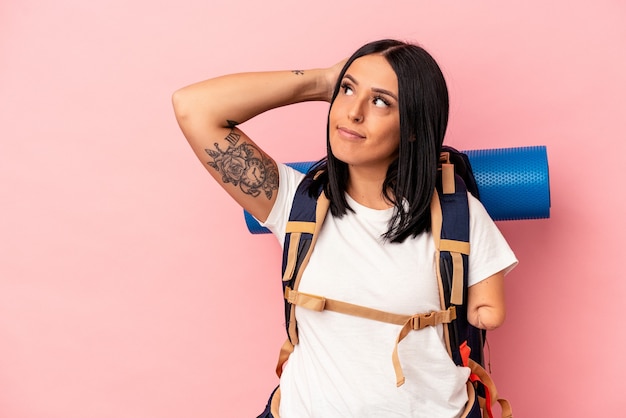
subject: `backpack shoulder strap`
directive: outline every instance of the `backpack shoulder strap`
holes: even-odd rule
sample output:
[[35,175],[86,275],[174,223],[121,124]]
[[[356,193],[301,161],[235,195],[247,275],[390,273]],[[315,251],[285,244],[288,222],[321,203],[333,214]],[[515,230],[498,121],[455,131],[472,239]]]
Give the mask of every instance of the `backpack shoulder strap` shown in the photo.
[[440,293],[440,299],[442,310],[456,305],[457,319],[444,330],[445,338],[449,353],[457,365],[462,365],[462,360],[458,350],[461,342],[458,335],[461,331],[459,327],[467,323],[466,314],[468,256],[470,252],[469,233],[469,211],[466,192],[462,180],[454,178],[452,183],[454,188],[452,192],[444,187],[438,187],[433,196],[431,203],[431,228],[436,251],[436,270]]
[[313,178],[306,176],[298,186],[293,200],[292,207],[286,228],[283,249],[282,276],[282,283],[284,298],[285,325],[288,337],[280,350],[276,370],[277,376],[281,376],[284,364],[298,342],[298,336],[297,323],[295,317],[295,309],[296,305],[288,295],[298,289],[302,273],[309,260],[330,204],[321,187],[314,193],[310,191]]
[[431,227],[436,250],[436,271],[439,284],[441,306],[443,310],[455,306],[457,315],[455,320],[444,326],[444,336],[448,350],[455,364],[471,368],[470,381],[475,384],[481,407],[486,417],[493,418],[492,403],[498,401],[501,406],[502,417],[512,417],[512,410],[508,400],[499,397],[495,385],[484,368],[483,349],[485,332],[471,325],[467,319],[467,298],[470,245],[470,221],[468,191],[478,197],[478,189],[474,190],[475,184],[469,163],[461,161],[460,173],[463,177],[456,173],[449,154],[454,154],[455,159],[461,158],[465,155],[453,149],[447,149],[442,152],[441,163],[441,173],[431,204]]
[[[321,188],[312,194],[310,188],[313,178],[305,177],[298,187],[294,199],[288,222],[286,226],[283,254],[282,274],[283,292],[287,293],[292,290],[297,291],[303,271],[309,260],[320,230],[329,207],[329,201]],[[294,312],[295,306],[285,297],[285,316],[287,332],[290,342],[295,345],[298,341],[297,329]]]

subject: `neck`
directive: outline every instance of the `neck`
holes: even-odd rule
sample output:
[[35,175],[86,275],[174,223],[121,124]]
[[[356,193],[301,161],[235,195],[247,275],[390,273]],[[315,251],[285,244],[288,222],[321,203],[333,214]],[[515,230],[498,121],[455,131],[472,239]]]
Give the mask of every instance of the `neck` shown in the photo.
[[387,171],[383,173],[364,170],[357,170],[351,168],[349,172],[349,178],[346,190],[350,197],[360,204],[371,209],[383,210],[394,206],[383,194],[383,185]]

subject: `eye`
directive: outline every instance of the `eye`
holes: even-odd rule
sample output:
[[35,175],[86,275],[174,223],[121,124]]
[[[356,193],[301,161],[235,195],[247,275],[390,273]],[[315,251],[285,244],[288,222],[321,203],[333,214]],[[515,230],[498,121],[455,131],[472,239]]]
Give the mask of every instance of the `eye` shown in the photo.
[[387,107],[391,104],[389,102],[382,97],[381,96],[377,96],[373,98],[373,104],[377,107]]
[[345,83],[344,82],[341,86],[341,90],[342,89],[344,95],[351,95],[353,94],[353,90],[351,86],[349,84]]

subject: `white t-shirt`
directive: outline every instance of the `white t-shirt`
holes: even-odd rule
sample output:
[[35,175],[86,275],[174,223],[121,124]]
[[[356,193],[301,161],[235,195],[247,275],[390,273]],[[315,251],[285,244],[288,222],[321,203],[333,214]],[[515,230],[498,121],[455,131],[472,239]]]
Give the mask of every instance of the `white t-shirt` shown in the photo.
[[[392,359],[392,352],[401,326],[361,318],[329,311],[318,312],[296,307],[299,335],[299,340],[285,367],[280,381],[281,391],[280,418],[407,418],[452,418],[458,416],[467,402],[466,383],[470,369],[456,366],[447,353],[441,325],[410,332],[397,348],[406,382],[397,388]],[[337,219],[329,212],[299,287],[300,291],[394,313],[410,315],[440,310],[438,285],[435,273],[434,246],[431,233],[424,233],[401,244],[386,243],[381,237],[386,231],[393,209],[375,210],[363,206],[347,196],[348,205],[355,210]],[[469,276],[470,286],[502,270],[510,271],[518,261],[480,202],[470,196],[471,240],[472,249]],[[295,191],[304,175],[284,165],[279,165],[280,185],[277,200],[264,226],[268,227],[283,245],[285,227]]]

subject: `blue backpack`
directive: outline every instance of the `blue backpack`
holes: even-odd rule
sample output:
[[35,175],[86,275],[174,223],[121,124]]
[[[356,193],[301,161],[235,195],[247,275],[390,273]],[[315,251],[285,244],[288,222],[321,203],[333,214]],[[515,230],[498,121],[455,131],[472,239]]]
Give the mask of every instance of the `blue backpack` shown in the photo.
[[431,228],[436,250],[440,260],[437,266],[441,304],[441,310],[409,316],[396,314],[313,295],[298,292],[299,282],[313,250],[317,237],[329,208],[329,202],[321,188],[311,192],[312,176],[306,176],[297,188],[286,230],[283,254],[282,282],[285,301],[285,321],[288,338],[282,348],[276,371],[280,377],[284,363],[298,341],[298,333],[295,318],[295,306],[319,311],[328,310],[375,320],[402,325],[392,357],[398,387],[405,382],[396,347],[409,332],[443,323],[446,344],[449,353],[455,364],[471,368],[471,373],[468,383],[469,402],[463,417],[493,417],[492,404],[496,401],[500,403],[503,417],[513,417],[509,402],[499,397],[490,376],[484,368],[483,348],[485,339],[485,331],[472,326],[467,319],[467,286],[470,248],[469,237],[470,223],[467,191],[479,199],[479,194],[467,155],[449,147],[443,147],[440,160],[440,173],[436,190],[431,203]]

